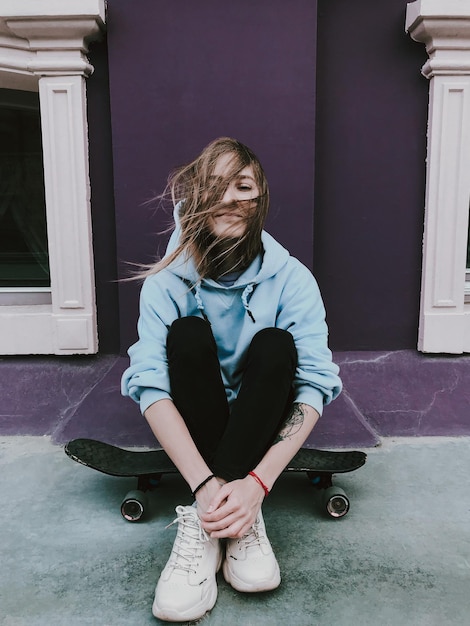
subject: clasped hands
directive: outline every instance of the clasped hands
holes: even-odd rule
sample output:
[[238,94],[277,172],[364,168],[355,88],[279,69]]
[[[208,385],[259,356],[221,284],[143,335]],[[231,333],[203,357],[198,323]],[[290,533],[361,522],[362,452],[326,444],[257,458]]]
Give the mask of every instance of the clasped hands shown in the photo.
[[258,483],[249,476],[222,484],[216,480],[212,480],[199,491],[196,496],[198,513],[202,526],[209,536],[213,538],[240,538],[247,533],[254,523],[259,512],[264,496],[264,492]]

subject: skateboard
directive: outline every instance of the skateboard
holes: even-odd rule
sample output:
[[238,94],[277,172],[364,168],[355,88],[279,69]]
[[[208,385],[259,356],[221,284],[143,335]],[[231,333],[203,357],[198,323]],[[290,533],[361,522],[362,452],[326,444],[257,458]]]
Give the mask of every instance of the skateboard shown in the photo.
[[[160,449],[149,451],[126,450],[100,441],[82,438],[73,440],[65,445],[65,453],[74,461],[108,475],[119,477],[137,477],[137,489],[128,492],[121,504],[121,515],[129,522],[139,521],[144,515],[148,503],[147,494],[158,486],[164,474],[178,473],[177,469],[164,450]],[[307,448],[301,448],[283,472],[305,472],[315,489],[323,491],[323,508],[329,516],[336,519],[343,517],[349,512],[350,502],[344,490],[333,484],[333,475],[353,471],[363,466],[366,461],[366,453],[359,451],[330,451]]]

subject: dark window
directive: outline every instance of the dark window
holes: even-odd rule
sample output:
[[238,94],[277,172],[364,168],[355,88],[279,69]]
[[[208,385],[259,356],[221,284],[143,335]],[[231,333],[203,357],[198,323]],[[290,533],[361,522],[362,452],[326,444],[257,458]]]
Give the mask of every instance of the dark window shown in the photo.
[[39,102],[38,93],[0,89],[0,287],[46,287],[50,285],[45,203],[42,146],[40,122]]

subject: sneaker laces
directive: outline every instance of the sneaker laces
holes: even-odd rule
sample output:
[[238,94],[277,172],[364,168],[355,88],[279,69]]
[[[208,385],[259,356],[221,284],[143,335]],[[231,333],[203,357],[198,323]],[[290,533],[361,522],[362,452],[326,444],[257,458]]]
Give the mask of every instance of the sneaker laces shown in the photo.
[[267,542],[267,538],[265,533],[263,530],[260,518],[258,516],[253,525],[249,530],[242,538],[238,540],[238,545],[244,547],[247,551],[251,548],[255,548],[260,547]]
[[188,511],[188,507],[179,506],[175,509],[178,515],[170,524],[166,526],[166,529],[178,522],[178,528],[170,559],[169,564],[173,569],[177,569],[189,573],[195,573],[198,565],[198,560],[202,559],[203,547],[203,543],[209,540],[208,536],[201,525],[195,509]]

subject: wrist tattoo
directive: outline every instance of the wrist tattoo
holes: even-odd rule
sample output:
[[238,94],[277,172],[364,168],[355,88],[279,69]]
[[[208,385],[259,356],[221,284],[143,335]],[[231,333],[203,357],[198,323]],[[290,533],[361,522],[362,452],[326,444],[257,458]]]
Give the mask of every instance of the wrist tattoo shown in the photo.
[[288,416],[285,421],[283,426],[274,441],[273,445],[279,442],[290,438],[300,430],[303,424],[305,416],[305,411],[303,403],[293,403],[292,407]]

